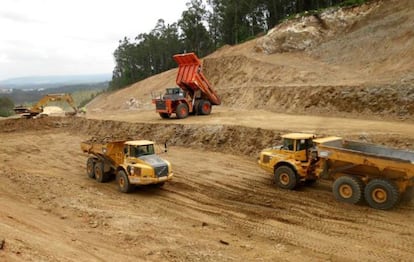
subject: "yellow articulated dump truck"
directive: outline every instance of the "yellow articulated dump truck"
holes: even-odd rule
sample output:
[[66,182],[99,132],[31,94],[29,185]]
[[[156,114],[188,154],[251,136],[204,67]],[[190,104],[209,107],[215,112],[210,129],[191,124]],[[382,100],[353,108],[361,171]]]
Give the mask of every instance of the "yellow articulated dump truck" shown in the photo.
[[106,143],[82,142],[81,149],[84,153],[88,153],[90,156],[87,161],[86,166],[87,175],[91,178],[95,178],[99,183],[107,182],[115,174],[119,190],[125,193],[129,193],[134,189],[134,185],[141,185],[156,184],[160,186],[173,177],[173,173],[169,162],[161,158],[155,154],[154,142],[145,140],[139,140],[135,141],[114,141]]
[[398,202],[402,193],[414,185],[414,152],[394,149],[355,141],[348,141],[338,137],[329,137],[316,139],[313,134],[290,133],[282,136],[282,145],[266,149],[261,152],[258,162],[261,168],[273,174],[276,182],[280,188],[289,189],[294,189],[300,184],[310,184],[321,178],[333,180],[332,192],[338,201],[355,204],[364,200],[373,208],[386,210],[394,207]]

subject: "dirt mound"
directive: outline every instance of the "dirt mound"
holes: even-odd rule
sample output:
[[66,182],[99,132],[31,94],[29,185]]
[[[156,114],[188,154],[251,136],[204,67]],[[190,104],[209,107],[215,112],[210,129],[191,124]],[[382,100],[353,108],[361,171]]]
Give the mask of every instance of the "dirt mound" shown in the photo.
[[59,115],[63,116],[65,114],[64,110],[60,107],[56,106],[48,106],[43,109],[43,114],[52,115]]
[[414,22],[414,2],[409,0],[403,0],[399,1],[391,0],[386,1],[381,1],[379,7],[374,9],[363,19],[357,22],[344,34],[338,35],[336,39],[322,43],[310,52],[316,58],[331,66],[340,66],[343,68],[353,68],[354,72],[359,71],[366,80],[368,82],[383,84],[401,85],[405,84],[414,85],[414,73],[412,69],[414,66],[414,34],[412,29]]
[[309,49],[318,45],[322,42],[328,41],[350,29],[354,24],[363,19],[378,7],[379,3],[373,3],[351,8],[330,8],[321,13],[308,16],[297,17],[297,18],[283,23],[270,30],[267,35],[259,39],[256,44],[255,49],[269,54],[281,52],[302,51]]

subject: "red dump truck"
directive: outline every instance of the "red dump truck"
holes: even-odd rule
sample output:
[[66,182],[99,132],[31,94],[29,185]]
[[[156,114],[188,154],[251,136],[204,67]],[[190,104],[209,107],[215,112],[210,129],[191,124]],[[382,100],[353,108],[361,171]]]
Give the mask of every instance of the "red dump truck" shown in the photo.
[[221,105],[221,100],[207,79],[202,72],[202,67],[201,62],[197,56],[193,53],[187,53],[174,55],[173,57],[179,66],[176,81],[177,87],[166,89],[166,93],[158,98],[153,99],[152,101],[156,106],[156,112],[163,118],[170,118],[171,114],[176,114],[176,117],[180,119],[185,118],[190,114],[199,115],[208,115],[211,113],[212,105]]
[[313,134],[292,133],[282,136],[284,144],[263,150],[260,154],[258,162],[261,168],[273,174],[276,182],[280,188],[289,189],[294,189],[301,183],[310,184],[320,178],[328,179],[333,181],[332,190],[335,197],[338,201],[355,204],[364,200],[372,207],[378,209],[390,209],[398,203],[401,195],[410,187],[414,186],[414,152],[389,148],[382,146],[347,140],[337,137],[330,137],[315,139]]

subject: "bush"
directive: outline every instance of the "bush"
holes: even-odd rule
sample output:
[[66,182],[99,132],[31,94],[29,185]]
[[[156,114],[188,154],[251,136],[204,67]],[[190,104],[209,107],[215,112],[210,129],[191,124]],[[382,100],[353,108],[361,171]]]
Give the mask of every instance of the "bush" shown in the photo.
[[341,6],[350,6],[361,5],[367,2],[369,0],[345,0],[347,1],[343,1],[340,5]]
[[7,117],[14,114],[13,110],[14,106],[14,104],[12,100],[10,98],[6,97],[0,97],[0,116],[3,117]]

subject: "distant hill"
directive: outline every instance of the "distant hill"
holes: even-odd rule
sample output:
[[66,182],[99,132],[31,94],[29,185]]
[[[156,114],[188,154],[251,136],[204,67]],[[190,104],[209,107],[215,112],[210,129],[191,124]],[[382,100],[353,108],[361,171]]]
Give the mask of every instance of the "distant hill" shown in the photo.
[[92,75],[77,75],[43,76],[37,76],[25,77],[13,78],[0,81],[0,89],[11,89],[9,88],[18,89],[26,89],[51,88],[58,87],[64,85],[86,84],[107,82],[111,80],[111,74],[94,74]]

